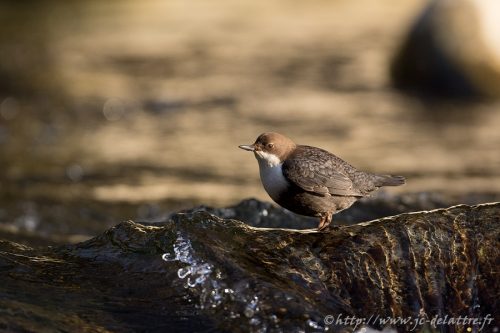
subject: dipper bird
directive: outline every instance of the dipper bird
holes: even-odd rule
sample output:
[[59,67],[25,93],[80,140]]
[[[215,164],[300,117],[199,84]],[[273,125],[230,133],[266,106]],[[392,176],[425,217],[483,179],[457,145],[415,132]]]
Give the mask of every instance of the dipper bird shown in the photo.
[[281,134],[269,132],[261,134],[252,145],[240,145],[239,148],[253,152],[259,164],[260,177],[265,190],[274,201],[283,207],[297,214],[319,217],[318,230],[324,230],[332,221],[332,215],[351,206],[357,200],[384,186],[398,186],[405,183],[405,178],[401,176],[385,175],[378,175],[360,171],[342,159],[325,150],[311,146],[295,144],[292,140]]

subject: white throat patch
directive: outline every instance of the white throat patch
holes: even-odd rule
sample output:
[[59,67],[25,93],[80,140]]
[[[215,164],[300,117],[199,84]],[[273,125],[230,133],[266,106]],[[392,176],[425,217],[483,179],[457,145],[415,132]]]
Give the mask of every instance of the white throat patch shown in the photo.
[[274,167],[280,164],[281,162],[278,156],[277,156],[273,154],[262,151],[256,151],[256,158],[259,160],[259,166],[261,162],[263,162],[267,163],[269,167]]
[[265,190],[275,202],[283,192],[287,190],[289,184],[283,174],[282,169],[282,164],[279,158],[275,155],[264,152],[256,152],[257,158],[259,165],[260,177]]

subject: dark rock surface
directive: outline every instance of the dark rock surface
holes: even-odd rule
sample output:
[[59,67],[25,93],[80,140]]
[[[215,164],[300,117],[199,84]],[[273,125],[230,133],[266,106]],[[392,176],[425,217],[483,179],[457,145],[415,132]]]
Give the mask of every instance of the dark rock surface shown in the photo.
[[[350,208],[333,215],[333,223],[337,225],[348,225],[377,219],[388,216],[417,211],[431,210],[450,207],[460,204],[475,205],[482,203],[500,201],[500,194],[492,193],[470,193],[466,195],[453,196],[441,193],[425,192],[408,193],[393,195],[383,189],[373,195],[361,199],[354,203]],[[270,203],[248,198],[234,206],[224,208],[198,207],[197,210],[203,210],[222,218],[239,220],[256,227],[306,229],[317,227],[318,219],[301,216],[282,209]]]
[[[292,332],[353,331],[356,323],[325,325],[325,315],[364,318],[372,316],[425,318],[430,320],[436,316],[496,317],[483,331],[491,331],[498,323],[499,287],[498,264],[500,257],[499,237],[500,203],[474,206],[461,205],[447,209],[404,214],[355,225],[337,227],[325,233],[280,229],[258,229],[233,219],[223,219],[201,209],[173,215],[168,222],[153,225],[125,222],[88,241],[74,245],[36,249],[4,241],[0,245],[0,330],[11,332]],[[257,221],[270,217],[275,223],[288,221],[290,216],[277,208],[264,214],[265,204],[254,201],[241,203],[242,209],[220,210],[215,213],[253,218]],[[466,325],[443,325],[436,330],[466,332]],[[411,330],[411,323],[397,327],[402,331]],[[384,327],[380,322],[371,322],[379,330]],[[475,331],[481,327],[477,325],[470,325]]]

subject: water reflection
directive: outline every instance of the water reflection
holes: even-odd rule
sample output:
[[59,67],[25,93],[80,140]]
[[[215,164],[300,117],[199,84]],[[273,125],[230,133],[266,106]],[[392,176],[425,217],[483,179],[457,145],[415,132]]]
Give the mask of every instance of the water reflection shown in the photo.
[[0,166],[0,220],[2,228],[17,225],[33,232],[55,236],[63,234],[92,235],[121,220],[133,218],[154,221],[164,218],[168,212],[198,204],[229,205],[249,196],[268,200],[259,182],[255,162],[235,148],[267,130],[281,131],[299,142],[324,147],[365,170],[403,174],[410,180],[402,191],[437,191],[452,194],[500,191],[500,138],[499,103],[458,105],[426,104],[419,99],[403,95],[389,88],[387,62],[398,38],[421,3],[414,0],[396,5],[392,1],[352,3],[217,2],[209,4],[192,1],[160,1],[103,3],[98,1],[71,3],[44,1],[24,3],[5,2],[0,5]]

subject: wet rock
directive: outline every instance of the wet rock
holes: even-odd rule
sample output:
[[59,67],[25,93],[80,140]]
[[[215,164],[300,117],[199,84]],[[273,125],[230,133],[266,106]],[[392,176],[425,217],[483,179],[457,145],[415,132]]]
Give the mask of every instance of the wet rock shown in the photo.
[[[471,205],[487,202],[493,202],[500,201],[500,194],[490,193],[470,193],[466,195],[447,195],[442,193],[424,192],[408,193],[393,195],[381,189],[372,196],[360,199],[349,208],[334,215],[334,224],[341,225],[346,225],[373,220],[388,216],[410,212],[450,207],[461,203]],[[240,202],[236,205],[224,208],[217,208],[201,206],[188,211],[191,212],[203,210],[222,218],[236,219],[255,227],[280,228],[307,229],[317,227],[318,219],[298,215],[282,209],[270,203],[253,199],[249,199]]]
[[[394,216],[356,225],[344,226],[322,233],[309,230],[265,229],[254,228],[234,219],[223,219],[201,209],[173,215],[168,222],[153,225],[125,222],[90,240],[76,245],[35,249],[9,242],[0,242],[0,329],[13,332],[68,331],[152,332],[290,332],[351,331],[363,325],[357,322],[325,322],[325,317],[346,319],[350,316],[365,318],[405,317],[431,319],[437,316],[480,318],[495,316],[498,324],[499,277],[498,279],[500,203],[473,206],[462,205],[450,208]],[[465,331],[461,325],[444,325],[441,329]],[[262,210],[270,207],[254,201],[246,204]],[[370,324],[379,329],[387,326],[374,319]],[[409,331],[411,324],[399,324],[400,331]],[[270,214],[280,215],[278,208]],[[480,324],[470,325],[476,331]],[[281,219],[288,219],[289,215],[283,214]],[[494,321],[486,327],[493,329]]]
[[483,0],[432,0],[421,13],[394,57],[391,67],[392,80],[397,87],[421,94],[450,97],[468,98],[485,97],[500,97],[500,52],[499,41],[500,22],[496,15],[500,10],[500,6],[497,1]]

